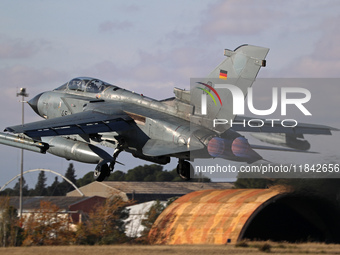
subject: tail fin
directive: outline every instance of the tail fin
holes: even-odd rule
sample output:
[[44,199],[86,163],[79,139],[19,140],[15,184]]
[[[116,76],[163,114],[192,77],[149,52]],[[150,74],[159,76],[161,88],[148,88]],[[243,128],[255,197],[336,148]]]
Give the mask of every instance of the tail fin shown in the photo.
[[209,74],[207,78],[201,79],[191,79],[191,84],[190,97],[191,103],[195,108],[195,113],[191,117],[192,122],[223,133],[229,126],[224,126],[223,130],[216,130],[213,126],[212,119],[220,119],[233,120],[235,116],[233,113],[233,97],[230,89],[223,88],[223,84],[228,84],[236,86],[238,92],[242,91],[245,98],[248,87],[251,87],[261,67],[266,65],[265,58],[269,50],[268,48],[248,45],[241,45],[233,51],[229,50],[225,50],[224,54],[227,58],[221,63]]

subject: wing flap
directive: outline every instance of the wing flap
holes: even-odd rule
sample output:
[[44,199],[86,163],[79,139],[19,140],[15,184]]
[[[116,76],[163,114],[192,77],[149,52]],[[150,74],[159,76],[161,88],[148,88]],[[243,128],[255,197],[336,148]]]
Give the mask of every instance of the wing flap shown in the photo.
[[99,112],[93,111],[86,111],[61,117],[45,120],[29,123],[27,124],[8,127],[4,130],[9,132],[18,133],[23,133],[31,137],[39,137],[60,135],[83,134],[89,134],[107,132],[126,130],[130,127],[127,121],[131,120],[129,116],[122,112],[115,115],[107,115]]

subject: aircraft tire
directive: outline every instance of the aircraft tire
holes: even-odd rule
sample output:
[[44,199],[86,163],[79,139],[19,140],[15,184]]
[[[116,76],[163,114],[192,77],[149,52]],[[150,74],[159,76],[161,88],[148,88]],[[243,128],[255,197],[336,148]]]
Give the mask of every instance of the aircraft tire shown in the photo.
[[110,170],[108,165],[106,164],[102,165],[97,165],[96,169],[94,171],[94,177],[95,181],[102,182],[106,177],[110,175]]
[[193,172],[193,168],[190,162],[182,160],[180,160],[180,162],[177,166],[177,172],[178,174],[182,179],[187,181],[190,180],[191,172]]

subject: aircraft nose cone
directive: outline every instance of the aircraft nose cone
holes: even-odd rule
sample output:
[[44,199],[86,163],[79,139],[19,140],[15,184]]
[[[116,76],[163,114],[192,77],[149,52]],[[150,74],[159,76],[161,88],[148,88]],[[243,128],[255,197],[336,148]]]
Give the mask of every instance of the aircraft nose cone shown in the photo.
[[38,108],[38,102],[40,98],[43,93],[41,93],[35,96],[35,97],[28,101],[28,103],[33,110],[39,115],[40,115]]

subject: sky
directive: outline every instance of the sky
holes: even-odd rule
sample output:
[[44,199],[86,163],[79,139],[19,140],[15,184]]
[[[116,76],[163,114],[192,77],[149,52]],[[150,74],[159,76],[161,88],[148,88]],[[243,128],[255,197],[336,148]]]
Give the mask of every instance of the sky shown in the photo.
[[[22,86],[26,88],[30,99],[41,92],[51,90],[78,76],[90,76],[157,99],[173,97],[173,87],[190,88],[190,78],[203,76],[208,73],[223,60],[223,49],[233,49],[245,43],[271,48],[267,58],[267,67],[261,69],[258,78],[320,78],[320,84],[313,86],[312,99],[316,106],[312,121],[340,128],[340,120],[338,110],[340,89],[336,85],[337,81],[328,84],[326,78],[339,78],[340,60],[340,49],[338,45],[340,38],[340,2],[335,0],[315,1],[302,0],[298,1],[241,0],[233,1],[203,1],[185,0],[164,1],[70,0],[51,1],[29,0],[0,1],[0,62],[1,92],[0,109],[1,129],[21,123],[21,104],[15,95]],[[20,150],[0,145],[0,187],[20,172]],[[64,174],[70,162],[54,156],[25,152],[24,170],[43,168],[50,169]],[[148,162],[136,159],[123,152],[117,160],[126,164],[117,168],[124,171]],[[75,165],[77,178],[93,170],[95,166],[70,161]],[[41,120],[26,104],[25,109],[25,122]],[[319,140],[317,144],[337,143],[340,135],[336,134],[332,137],[327,136]],[[35,185],[38,174],[29,174],[24,177],[31,187]],[[329,157],[336,157],[336,146],[326,148],[330,153]],[[173,169],[178,163],[173,159],[164,169]],[[55,177],[47,175],[51,183]],[[272,151],[265,156],[273,156]]]

